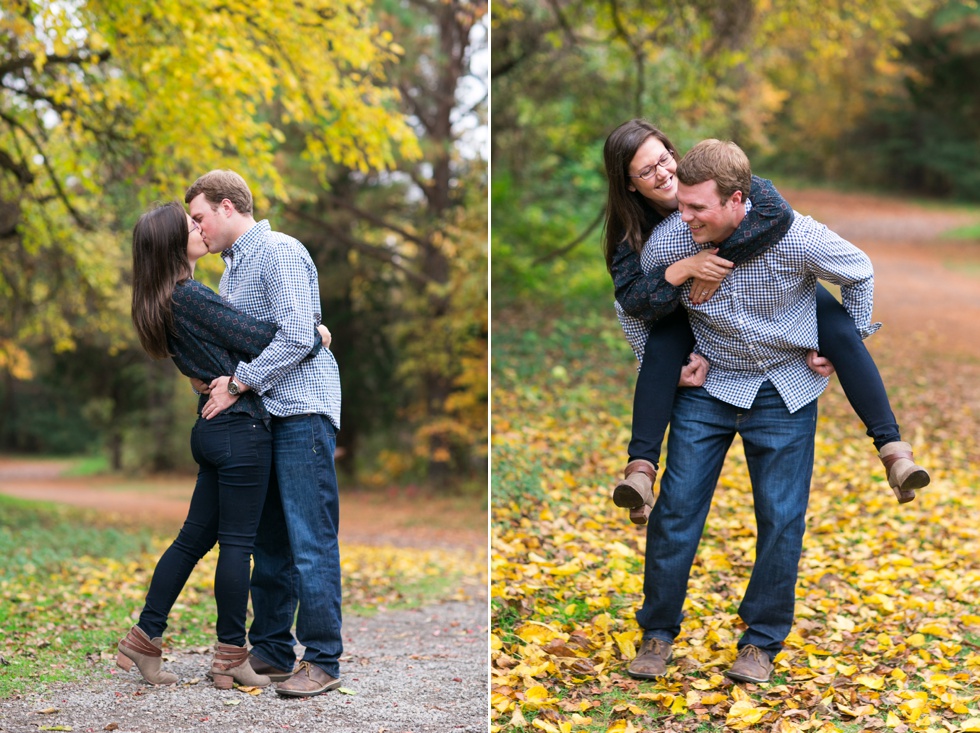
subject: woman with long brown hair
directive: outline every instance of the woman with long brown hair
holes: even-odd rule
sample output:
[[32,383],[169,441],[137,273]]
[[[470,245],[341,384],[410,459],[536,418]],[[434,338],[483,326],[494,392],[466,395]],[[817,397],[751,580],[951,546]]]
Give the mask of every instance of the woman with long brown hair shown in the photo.
[[[198,560],[218,542],[219,550],[214,586],[217,615],[217,641],[211,669],[215,687],[227,689],[235,682],[260,687],[270,684],[269,677],[256,674],[249,664],[245,625],[252,549],[268,486],[272,462],[272,439],[269,415],[259,395],[248,390],[218,416],[206,421],[199,414],[208,396],[201,396],[190,446],[199,470],[187,517],[176,539],[161,557],[154,572],[138,622],[118,644],[117,664],[128,671],[135,662],[144,680],[155,685],[175,684],[177,676],[161,669],[162,638],[171,609]],[[277,333],[277,327],[242,314],[193,277],[196,261],[208,251],[198,226],[177,201],[153,208],[142,215],[134,228],[132,318],[143,349],[153,358],[171,358],[182,374],[208,384],[221,375],[232,374],[237,364],[261,353]],[[330,335],[324,328],[318,335],[311,327],[311,354],[315,354]]]
[[[634,396],[633,427],[624,477],[614,488],[613,503],[630,510],[630,520],[643,525],[655,500],[654,490],[663,440],[684,361],[695,344],[684,308],[678,308],[681,287],[691,281],[691,300],[696,304],[708,301],[730,269],[766,251],[786,234],[793,220],[793,211],[769,181],[753,176],[749,198],[753,206],[734,234],[718,246],[664,268],[643,272],[639,254],[648,238],[655,235],[657,225],[677,210],[676,149],[663,132],[645,120],[633,119],[615,128],[604,144],[604,162],[609,183],[603,249],[613,282],[619,311],[650,323],[650,331],[644,352],[637,354],[641,365]],[[887,472],[888,480],[900,504],[915,499],[915,490],[929,484],[929,473],[913,462],[911,446],[903,441],[878,370],[846,310],[822,285],[817,285],[817,310],[820,352],[809,357],[811,367],[826,375],[836,369],[845,394],[872,438]],[[692,354],[695,363],[685,368],[684,386],[698,386],[709,366]]]

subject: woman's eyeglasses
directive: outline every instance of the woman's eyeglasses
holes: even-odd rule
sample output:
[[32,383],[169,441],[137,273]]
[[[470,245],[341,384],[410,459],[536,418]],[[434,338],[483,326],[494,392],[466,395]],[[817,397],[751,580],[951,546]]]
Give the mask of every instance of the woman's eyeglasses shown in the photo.
[[646,181],[656,174],[657,168],[664,168],[669,164],[673,157],[672,151],[667,150],[654,165],[646,167],[637,175],[628,175],[629,178],[638,178]]

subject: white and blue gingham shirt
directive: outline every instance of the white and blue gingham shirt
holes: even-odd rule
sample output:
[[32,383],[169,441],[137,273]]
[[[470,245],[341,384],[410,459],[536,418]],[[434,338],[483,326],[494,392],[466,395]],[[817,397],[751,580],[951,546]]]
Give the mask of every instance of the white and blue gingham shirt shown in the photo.
[[341,389],[338,366],[332,353],[324,347],[314,358],[306,359],[314,343],[311,336],[311,325],[321,323],[319,288],[317,270],[305,247],[296,239],[271,230],[268,220],[261,220],[237,239],[232,247],[222,253],[226,267],[220,281],[220,294],[239,310],[260,320],[277,324],[279,331],[268,347],[250,363],[240,362],[235,371],[235,377],[262,395],[265,406],[273,416],[283,417],[305,414],[325,414],[336,428],[340,429]]
[[[769,380],[777,390],[791,413],[817,399],[830,380],[815,373],[805,364],[806,351],[818,348],[815,287],[818,278],[840,285],[842,301],[863,338],[875,332],[881,325],[871,323],[873,296],[873,270],[869,258],[860,250],[808,216],[798,214],[785,237],[765,253],[733,269],[707,304],[693,305],[690,299],[691,280],[681,286],[681,303],[686,307],[696,341],[696,350],[711,362],[704,388],[720,401],[746,409],[750,408],[761,385]],[[711,245],[697,245],[677,211],[657,226],[641,253],[641,265],[645,272],[656,265],[670,265]],[[617,302],[615,307],[627,339],[641,362],[650,324],[625,313]]]

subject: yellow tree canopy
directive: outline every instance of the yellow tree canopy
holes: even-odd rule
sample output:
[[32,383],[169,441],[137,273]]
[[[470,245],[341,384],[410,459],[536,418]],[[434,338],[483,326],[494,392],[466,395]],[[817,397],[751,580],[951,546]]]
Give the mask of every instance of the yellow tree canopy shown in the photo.
[[[127,268],[119,234],[146,203],[158,198],[181,198],[185,187],[199,174],[217,167],[235,168],[250,180],[261,205],[264,191],[286,200],[288,191],[277,165],[277,149],[288,129],[302,129],[302,150],[313,172],[321,176],[332,161],[359,171],[390,167],[397,156],[416,157],[419,150],[412,130],[398,110],[398,91],[385,79],[385,65],[396,61],[401,48],[372,22],[370,4],[361,0],[230,0],[92,0],[85,2],[6,0],[0,12],[0,297],[0,366],[26,372],[18,341],[41,332],[55,336],[55,346],[71,346],[71,319],[105,331],[111,326],[99,320],[120,309],[120,273]],[[125,221],[114,224],[116,210]]]

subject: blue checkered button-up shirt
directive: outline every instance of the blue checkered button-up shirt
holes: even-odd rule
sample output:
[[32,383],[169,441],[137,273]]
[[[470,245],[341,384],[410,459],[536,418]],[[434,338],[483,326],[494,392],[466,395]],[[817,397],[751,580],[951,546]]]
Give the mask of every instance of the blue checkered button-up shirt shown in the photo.
[[[843,303],[863,338],[875,332],[881,325],[872,323],[873,268],[867,255],[813,219],[798,214],[785,237],[767,252],[734,268],[707,304],[693,305],[690,299],[690,280],[681,286],[681,301],[687,310],[699,352],[711,363],[704,387],[715,398],[744,409],[750,408],[761,385],[770,380],[792,413],[819,397],[829,381],[806,366],[806,351],[818,348],[815,287],[818,278],[840,285]],[[674,213],[655,229],[640,255],[643,269],[672,264],[703,249],[695,242],[679,213]],[[648,323],[625,314],[617,302],[616,309],[630,345],[641,362],[649,327]]]
[[249,363],[240,362],[235,371],[235,377],[262,395],[265,406],[272,415],[282,417],[304,414],[326,414],[336,428],[340,429],[341,389],[338,365],[329,349],[322,349],[315,357],[304,360],[312,346],[309,323],[321,323],[318,277],[316,268],[304,246],[296,239],[271,230],[268,220],[262,220],[238,238],[231,248],[222,253],[226,266],[220,282],[220,293],[239,310],[260,320],[277,324],[279,332],[262,354]]

